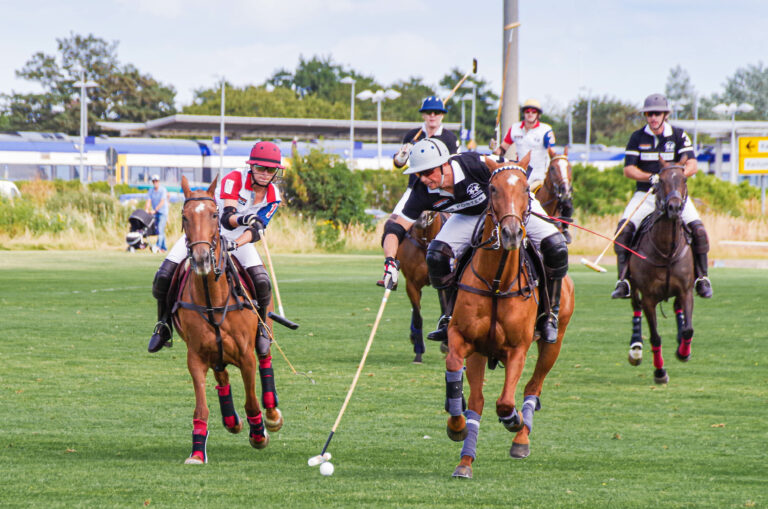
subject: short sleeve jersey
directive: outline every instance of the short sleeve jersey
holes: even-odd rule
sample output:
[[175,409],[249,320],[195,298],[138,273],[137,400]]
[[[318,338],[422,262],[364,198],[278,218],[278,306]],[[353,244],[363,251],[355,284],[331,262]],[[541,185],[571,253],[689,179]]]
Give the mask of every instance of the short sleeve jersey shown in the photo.
[[[237,214],[255,213],[266,227],[280,205],[281,197],[279,190],[273,183],[269,183],[264,199],[259,203],[254,203],[254,193],[248,168],[243,168],[229,173],[223,178],[217,194],[217,205],[222,211],[224,200],[237,200]],[[233,230],[222,229],[222,234],[228,238],[235,239],[245,231],[246,227],[239,226]]]
[[153,210],[158,206],[163,199],[165,199],[165,202],[158,212],[167,216],[169,209],[168,197],[168,193],[167,189],[163,186],[158,186],[160,187],[156,190],[152,187],[148,192],[148,197],[151,203],[151,206]]
[[[669,162],[681,160],[683,156],[695,158],[695,152],[689,137],[683,129],[674,127],[665,122],[663,131],[661,135],[655,135],[647,125],[643,128],[636,131],[632,134],[625,150],[625,166],[632,165],[647,173],[659,173],[661,166],[660,157]],[[636,186],[637,191],[645,192],[651,188],[651,183],[637,181]]]
[[555,145],[555,137],[551,126],[545,123],[538,122],[532,129],[525,129],[525,124],[523,122],[512,126],[508,131],[503,141],[508,145],[515,144],[518,158],[522,158],[529,152],[531,152],[530,166],[532,170],[529,180],[543,180],[549,161],[549,155],[547,149]]
[[409,221],[416,221],[421,213],[426,210],[432,210],[474,216],[479,216],[485,212],[488,201],[487,191],[490,173],[480,154],[471,152],[454,155],[449,159],[454,175],[454,195],[439,189],[431,190],[419,180],[415,182],[404,205],[401,215]]

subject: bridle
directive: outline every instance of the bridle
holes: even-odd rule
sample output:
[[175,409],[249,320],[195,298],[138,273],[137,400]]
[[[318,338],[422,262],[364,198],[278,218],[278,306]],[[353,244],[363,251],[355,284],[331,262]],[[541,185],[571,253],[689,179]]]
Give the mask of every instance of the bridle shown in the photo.
[[[214,268],[213,269],[216,281],[222,273],[222,267],[224,258],[223,253],[223,248],[220,252],[220,256],[216,260],[215,251],[220,238],[220,228],[217,228],[216,232],[213,237],[212,241],[203,240],[190,242],[188,236],[186,239],[187,255],[194,265],[194,259],[192,256],[192,248],[196,245],[201,244],[205,244],[209,246],[211,260],[215,260]],[[215,205],[216,203],[215,199],[210,197],[190,197],[185,199],[182,214],[183,216],[183,210],[187,203],[195,201],[212,201]]]
[[[553,197],[560,202],[564,202],[570,200],[572,197],[568,189],[566,189],[566,182],[562,180],[562,176],[560,173],[560,179],[559,184],[555,184],[555,177],[552,177],[548,183],[546,177],[543,184]],[[559,173],[560,169],[554,163],[559,160],[564,160],[569,163],[568,159],[566,155],[555,155],[550,161],[550,163],[547,169],[547,176],[551,173]],[[552,200],[542,203],[542,207],[548,205]]]
[[[687,186],[686,186],[683,194],[677,189],[673,189],[662,198],[657,193],[657,211],[661,214],[666,215],[668,202],[674,198],[680,198],[683,205],[686,203],[688,196]],[[656,191],[660,189],[661,183],[661,176],[664,171],[672,169],[679,169],[684,172],[684,167],[680,165],[669,166],[663,167],[659,173],[659,181],[656,185]],[[684,182],[687,180],[683,175]]]
[[[497,218],[492,205],[492,198],[489,197],[488,207],[491,218],[497,230],[502,221],[508,217],[517,218],[525,232],[525,224],[531,212],[531,200],[528,198],[527,208],[521,215],[517,214],[516,211],[509,212]],[[510,171],[516,170],[522,173],[523,177],[527,175],[524,169],[516,165],[505,165],[494,170],[491,174],[489,181],[489,188],[494,177],[503,171],[511,170]]]

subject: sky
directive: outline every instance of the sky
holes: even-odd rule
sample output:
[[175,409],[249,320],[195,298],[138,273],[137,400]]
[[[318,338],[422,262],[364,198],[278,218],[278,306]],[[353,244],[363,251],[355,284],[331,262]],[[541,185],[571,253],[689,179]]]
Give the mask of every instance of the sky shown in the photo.
[[[431,86],[454,67],[469,72],[473,58],[478,58],[478,72],[497,94],[502,88],[503,49],[508,40],[503,32],[503,0],[458,1],[454,0],[187,0],[38,0],[28,3],[16,0],[0,0],[0,93],[41,91],[36,84],[17,79],[15,74],[37,51],[56,56],[56,39],[75,33],[120,42],[116,53],[121,64],[129,63],[177,91],[176,101],[179,108],[192,102],[194,89],[214,87],[222,75],[235,86],[258,85],[280,68],[295,70],[300,57],[331,56],[334,62],[374,78],[384,85],[418,76]],[[723,91],[724,82],[738,69],[768,61],[768,2],[764,0],[589,0],[519,0],[519,100],[537,97],[546,109],[554,112],[588,93],[616,98],[638,105],[650,93],[663,92],[670,69],[680,64],[689,74],[695,89],[704,96]]]

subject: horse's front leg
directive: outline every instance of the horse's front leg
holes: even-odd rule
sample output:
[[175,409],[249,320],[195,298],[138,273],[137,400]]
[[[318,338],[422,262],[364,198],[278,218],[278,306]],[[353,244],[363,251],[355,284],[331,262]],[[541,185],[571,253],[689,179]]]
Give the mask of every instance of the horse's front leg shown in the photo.
[[524,367],[526,354],[530,343],[523,345],[519,344],[510,348],[507,352],[506,358],[504,362],[505,368],[505,377],[504,384],[501,395],[496,403],[496,411],[500,421],[508,431],[516,433],[521,430],[523,426],[523,422],[515,406],[515,391]]
[[249,441],[252,446],[257,449],[263,449],[269,444],[269,436],[264,426],[263,417],[258,401],[255,390],[256,369],[257,367],[256,357],[252,350],[248,350],[245,354],[241,355],[240,364],[240,368],[245,391],[245,409],[250,428],[249,437]]
[[454,472],[452,477],[472,478],[472,464],[476,457],[476,447],[481,417],[484,404],[484,398],[482,388],[487,358],[479,353],[473,353],[466,359],[466,374],[470,387],[470,393],[467,409],[464,413],[467,432],[460,455],[460,461]]
[[[676,306],[676,313],[678,325],[678,347],[676,351],[676,356],[680,361],[685,362],[689,360],[691,353],[691,344],[694,331],[692,324],[692,318],[694,302],[692,289],[688,288],[682,298],[682,308]],[[678,314],[677,308],[680,310]]]
[[656,302],[646,296],[642,300],[642,305],[650,331],[650,340],[652,347],[654,371],[654,381],[658,384],[666,384],[669,380],[668,374],[664,368],[664,363],[662,353],[662,347],[661,338],[658,332],[657,327]]
[[192,377],[196,403],[193,418],[193,446],[191,455],[185,461],[186,464],[203,464],[208,462],[206,449],[208,434],[207,424],[209,415],[207,404],[205,389],[208,366],[194,350],[188,349],[187,361],[188,365],[188,369]]
[[238,433],[242,430],[243,424],[241,419],[235,409],[230,386],[228,371],[225,369],[219,372],[213,371],[218,384],[216,387],[218,394],[223,424],[226,429],[231,433]]
[[446,394],[445,409],[450,415],[447,425],[447,434],[452,441],[463,441],[467,435],[466,420],[463,414],[466,404],[463,394],[463,369],[464,359],[472,353],[472,345],[466,341],[455,325],[450,325],[448,329],[448,346],[449,350],[446,357]]
[[636,366],[640,365],[642,361],[643,351],[642,326],[642,307],[639,296],[633,285],[631,295],[631,301],[633,310],[632,325],[632,333],[630,341],[630,347],[628,355],[628,361],[631,365]]
[[425,352],[425,345],[422,332],[423,322],[420,312],[420,303],[422,296],[422,288],[417,286],[415,282],[407,279],[406,291],[412,306],[412,311],[410,329],[410,340],[413,345],[413,349],[415,356],[413,362],[419,364],[422,362],[422,357]]

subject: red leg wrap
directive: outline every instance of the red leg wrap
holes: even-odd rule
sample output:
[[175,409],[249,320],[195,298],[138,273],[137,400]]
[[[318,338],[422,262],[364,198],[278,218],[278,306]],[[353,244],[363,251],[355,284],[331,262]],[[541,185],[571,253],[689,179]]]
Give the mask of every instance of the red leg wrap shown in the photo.
[[663,368],[664,363],[662,355],[661,346],[652,346],[653,358],[653,364],[656,369],[660,369]]

